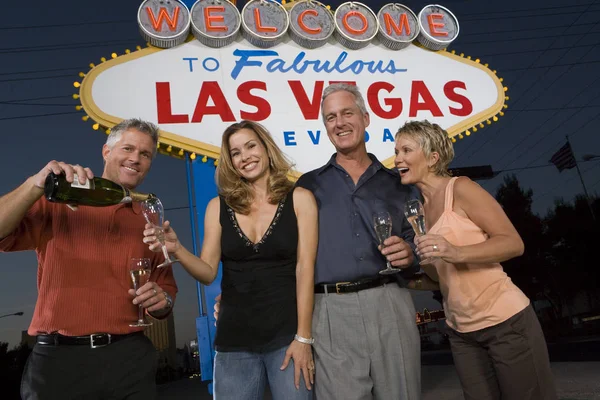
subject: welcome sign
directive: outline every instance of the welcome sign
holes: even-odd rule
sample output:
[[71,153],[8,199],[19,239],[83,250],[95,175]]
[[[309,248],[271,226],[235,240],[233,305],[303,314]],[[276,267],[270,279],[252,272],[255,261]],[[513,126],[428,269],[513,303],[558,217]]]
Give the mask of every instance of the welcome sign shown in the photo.
[[145,0],[138,11],[139,30],[153,45],[148,48],[110,60],[92,69],[81,84],[81,101],[86,112],[101,125],[111,127],[123,119],[135,116],[158,123],[162,131],[161,151],[177,156],[186,151],[217,159],[222,133],[231,123],[244,119],[258,121],[269,129],[277,143],[295,164],[300,174],[325,164],[334,151],[321,122],[320,101],[324,87],[333,82],[349,82],[358,85],[363,92],[371,118],[367,133],[367,149],[390,166],[393,159],[393,138],[397,129],[407,120],[426,119],[441,124],[453,137],[501,112],[504,102],[504,88],[494,73],[477,61],[468,60],[436,48],[444,47],[458,36],[458,22],[449,10],[435,5],[425,7],[418,15],[403,5],[387,4],[376,13],[358,2],[343,3],[334,13],[316,1],[295,2],[286,8],[275,2],[260,0],[249,1],[241,12],[230,2],[222,0],[198,0],[189,11],[183,4],[173,0]]

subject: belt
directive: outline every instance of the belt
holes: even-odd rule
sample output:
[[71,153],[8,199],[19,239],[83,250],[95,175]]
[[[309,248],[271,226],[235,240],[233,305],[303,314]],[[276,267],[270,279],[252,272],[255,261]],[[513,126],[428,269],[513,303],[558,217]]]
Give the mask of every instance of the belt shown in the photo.
[[69,345],[87,345],[93,348],[97,348],[104,347],[119,340],[138,335],[143,335],[142,331],[126,334],[118,334],[99,333],[82,336],[67,336],[56,333],[50,334],[42,334],[37,336],[36,339],[37,344],[50,346]]
[[373,278],[367,278],[352,282],[340,282],[328,284],[319,284],[315,285],[314,293],[326,293],[324,294],[333,293],[340,294],[357,292],[363,290],[378,287],[394,281],[393,278],[385,276],[380,276]]

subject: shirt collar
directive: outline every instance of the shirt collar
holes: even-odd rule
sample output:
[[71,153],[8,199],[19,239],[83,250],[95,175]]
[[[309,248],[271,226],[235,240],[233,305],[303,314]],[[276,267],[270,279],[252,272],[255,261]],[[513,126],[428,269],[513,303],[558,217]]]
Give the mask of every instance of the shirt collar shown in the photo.
[[139,215],[141,212],[141,203],[137,201],[132,201],[134,202],[129,203],[129,205],[126,202],[125,207],[129,206],[130,205],[133,211],[136,215]]
[[[369,158],[371,159],[372,163],[368,168],[374,168],[377,170],[381,169],[386,172],[398,178],[399,174],[396,168],[391,169],[387,168],[379,161],[375,155],[368,153]],[[334,153],[326,164],[317,170],[317,174],[320,174],[326,170],[330,167],[334,167],[341,168],[337,162],[336,157],[337,153]]]
[[323,166],[317,169],[315,173],[320,174],[330,167],[338,164],[337,163],[335,160],[336,156],[337,153],[334,153],[330,158],[328,162]]

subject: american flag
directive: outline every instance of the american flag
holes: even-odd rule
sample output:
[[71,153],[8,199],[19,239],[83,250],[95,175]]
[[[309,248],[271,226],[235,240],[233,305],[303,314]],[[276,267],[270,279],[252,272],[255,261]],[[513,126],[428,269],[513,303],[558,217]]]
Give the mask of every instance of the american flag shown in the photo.
[[560,173],[565,169],[570,169],[576,167],[576,160],[570,144],[568,141],[564,146],[563,146],[553,155],[549,161],[554,164],[557,168]]

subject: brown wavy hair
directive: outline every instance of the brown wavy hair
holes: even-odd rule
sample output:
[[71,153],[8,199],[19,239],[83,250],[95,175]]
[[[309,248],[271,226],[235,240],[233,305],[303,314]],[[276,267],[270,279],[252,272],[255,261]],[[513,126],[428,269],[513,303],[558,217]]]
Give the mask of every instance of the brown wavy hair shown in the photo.
[[234,166],[231,158],[229,140],[231,136],[242,129],[248,129],[254,132],[266,150],[267,155],[269,159],[270,171],[267,187],[270,204],[277,204],[287,195],[295,184],[286,177],[292,168],[292,164],[275,143],[271,135],[265,127],[253,121],[244,120],[231,125],[223,132],[220,156],[217,168],[217,184],[219,192],[226,202],[235,212],[245,215],[249,214],[254,197],[254,192],[249,182],[241,176]]

